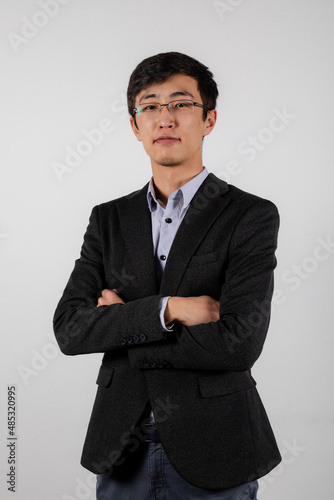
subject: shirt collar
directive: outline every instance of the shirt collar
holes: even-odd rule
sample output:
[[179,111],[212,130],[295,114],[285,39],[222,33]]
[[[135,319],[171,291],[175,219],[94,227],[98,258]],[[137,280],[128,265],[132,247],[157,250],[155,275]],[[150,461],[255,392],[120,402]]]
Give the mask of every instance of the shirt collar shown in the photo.
[[[204,166],[203,169],[200,173],[185,184],[180,188],[171,194],[170,197],[174,197],[179,196],[183,200],[183,204],[182,208],[186,208],[190,203],[193,197],[209,173]],[[151,212],[155,211],[157,207],[157,203],[163,206],[160,201],[156,197],[153,180],[153,176],[149,182],[147,196],[148,206]]]

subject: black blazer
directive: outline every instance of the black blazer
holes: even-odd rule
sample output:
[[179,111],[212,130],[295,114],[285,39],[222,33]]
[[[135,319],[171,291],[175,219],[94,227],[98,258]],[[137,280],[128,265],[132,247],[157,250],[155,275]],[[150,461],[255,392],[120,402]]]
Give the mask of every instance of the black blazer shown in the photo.
[[[250,371],[262,350],[268,327],[273,286],[273,271],[276,265],[275,253],[279,221],[277,209],[271,202],[242,191],[209,174],[194,197],[173,242],[160,286],[157,281],[152,246],[151,217],[146,198],[147,186],[132,194],[93,208],[81,252],[55,313],[54,324],[55,335],[63,353],[69,355],[103,352],[104,356],[97,380],[98,388],[82,456],[82,465],[93,472],[109,475],[121,471],[130,474],[142,434],[139,422],[149,401],[152,407],[165,452],[177,472],[193,485],[211,490],[229,488],[251,481],[268,473],[281,459],[269,422]],[[174,333],[166,334],[161,327],[158,310],[160,298],[167,295],[190,296],[209,295],[220,301],[220,321],[188,327],[176,323]],[[116,289],[127,303],[96,307],[97,300],[104,288]]]

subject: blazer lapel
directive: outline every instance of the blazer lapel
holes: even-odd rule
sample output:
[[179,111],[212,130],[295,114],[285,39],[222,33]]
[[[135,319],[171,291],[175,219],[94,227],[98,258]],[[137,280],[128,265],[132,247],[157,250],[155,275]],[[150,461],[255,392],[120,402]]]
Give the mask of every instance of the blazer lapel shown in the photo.
[[119,208],[119,217],[123,236],[138,279],[145,291],[145,295],[154,295],[158,293],[159,286],[156,274],[152,237],[151,214],[148,207],[147,196],[147,190],[148,184],[143,189],[126,198],[123,203]]
[[212,174],[209,174],[195,195],[174,239],[167,261],[162,280],[160,290],[160,295],[176,295],[188,263],[208,231],[214,222],[230,201],[227,184]]

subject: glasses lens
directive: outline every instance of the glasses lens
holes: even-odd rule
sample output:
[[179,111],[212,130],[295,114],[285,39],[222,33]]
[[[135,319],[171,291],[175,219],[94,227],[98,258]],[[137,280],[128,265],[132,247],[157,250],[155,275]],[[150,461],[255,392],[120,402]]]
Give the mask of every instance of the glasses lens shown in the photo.
[[193,110],[193,102],[190,100],[178,100],[170,102],[170,105],[173,112],[177,112],[179,114],[187,114],[192,112]]
[[[182,115],[192,113],[194,105],[191,100],[176,100],[169,103],[169,108],[173,113],[182,114]],[[158,116],[160,111],[160,107],[159,103],[144,103],[137,107],[136,110],[137,115],[141,115],[150,118],[154,118]],[[161,106],[167,106],[166,104]]]
[[137,107],[137,114],[149,115],[154,114],[158,114],[159,112],[159,104],[157,103],[145,103],[147,104],[143,104]]

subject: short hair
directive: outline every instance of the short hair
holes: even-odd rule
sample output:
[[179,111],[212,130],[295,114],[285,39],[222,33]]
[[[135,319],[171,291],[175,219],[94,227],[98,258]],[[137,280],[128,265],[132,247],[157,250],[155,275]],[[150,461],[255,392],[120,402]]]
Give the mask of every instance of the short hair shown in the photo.
[[[194,78],[197,82],[198,88],[204,105],[210,110],[215,109],[218,95],[218,90],[216,82],[214,81],[212,72],[206,66],[190,56],[177,52],[168,52],[155,55],[145,59],[140,63],[137,66],[130,76],[127,92],[127,99],[129,114],[135,118],[134,110],[136,97],[140,92],[153,85],[163,83],[174,75],[181,74]],[[207,116],[207,110],[203,108],[203,121]]]

